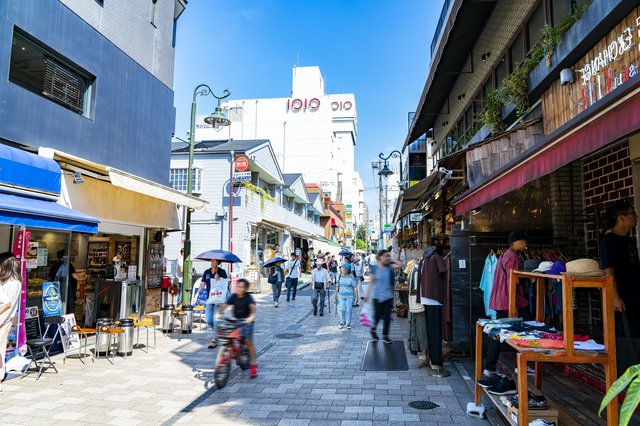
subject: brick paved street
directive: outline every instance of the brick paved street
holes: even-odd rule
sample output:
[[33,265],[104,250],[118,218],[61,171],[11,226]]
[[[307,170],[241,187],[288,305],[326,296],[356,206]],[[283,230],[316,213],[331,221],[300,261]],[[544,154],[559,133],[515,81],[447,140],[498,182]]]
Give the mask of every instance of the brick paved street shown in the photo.
[[[254,295],[258,302],[255,342],[259,357],[259,377],[250,380],[247,371],[232,370],[230,382],[219,391],[213,383],[213,369],[216,351],[206,349],[212,333],[199,330],[181,340],[177,333],[167,338],[158,331],[158,348],[147,353],[138,350],[127,360],[117,357],[113,366],[105,358],[84,365],[73,355],[64,365],[60,357],[54,359],[60,374],[47,370],[38,382],[33,374],[3,382],[4,396],[0,397],[0,424],[68,425],[83,424],[142,425],[199,424],[268,425],[356,425],[469,424],[448,379],[434,379],[426,375],[426,369],[417,369],[421,362],[407,352],[410,370],[401,372],[360,371],[360,367],[369,332],[355,320],[351,331],[338,330],[338,317],[325,311],[325,317],[311,315],[309,290],[301,292],[294,303],[287,304],[282,296],[280,308],[273,308],[270,292]],[[406,338],[406,319],[393,319],[391,335],[394,340]],[[408,403],[415,400],[430,400],[440,405],[433,410],[422,411],[409,408]],[[304,337],[291,340],[278,339],[273,336],[279,332],[300,333]]]

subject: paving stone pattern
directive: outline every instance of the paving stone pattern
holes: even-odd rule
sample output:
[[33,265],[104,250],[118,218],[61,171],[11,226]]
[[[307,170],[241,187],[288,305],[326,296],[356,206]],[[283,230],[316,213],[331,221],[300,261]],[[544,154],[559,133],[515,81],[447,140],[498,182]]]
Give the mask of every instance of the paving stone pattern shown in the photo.
[[[128,426],[185,424],[312,426],[339,425],[464,425],[469,424],[447,379],[430,378],[418,359],[407,352],[410,370],[395,372],[360,371],[362,358],[369,332],[356,321],[360,309],[354,308],[353,330],[338,330],[339,318],[326,310],[323,317],[311,315],[310,291],[300,291],[295,302],[288,303],[281,296],[279,308],[273,308],[270,292],[254,295],[258,303],[254,342],[260,355],[258,377],[251,380],[247,371],[238,371],[225,388],[217,390],[213,382],[213,369],[217,350],[206,349],[213,333],[199,329],[188,336],[164,336],[158,331],[158,348],[147,353],[134,348],[134,355],[126,359],[117,357],[113,366],[104,358],[84,365],[73,354],[64,365],[60,356],[53,358],[60,374],[47,370],[37,382],[34,375],[5,381],[2,386],[5,395],[0,397],[0,424],[75,425],[101,424]],[[395,340],[406,340],[406,320],[393,318],[391,336]],[[409,408],[408,403],[417,400],[427,400],[439,404],[438,408],[426,411]],[[291,325],[300,325],[294,330],[305,337],[291,340],[277,339],[274,334],[288,332]]]

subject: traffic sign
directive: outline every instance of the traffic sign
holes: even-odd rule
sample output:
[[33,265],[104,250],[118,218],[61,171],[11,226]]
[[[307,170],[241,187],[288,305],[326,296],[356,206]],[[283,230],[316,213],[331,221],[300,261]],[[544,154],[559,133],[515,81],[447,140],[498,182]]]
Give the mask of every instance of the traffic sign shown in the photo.
[[234,182],[238,182],[251,181],[251,172],[247,171],[248,172],[237,172],[233,174],[233,180]]
[[239,155],[234,158],[235,165],[235,170],[239,172],[243,172],[247,171],[250,167],[251,166],[251,162],[248,156],[244,155]]

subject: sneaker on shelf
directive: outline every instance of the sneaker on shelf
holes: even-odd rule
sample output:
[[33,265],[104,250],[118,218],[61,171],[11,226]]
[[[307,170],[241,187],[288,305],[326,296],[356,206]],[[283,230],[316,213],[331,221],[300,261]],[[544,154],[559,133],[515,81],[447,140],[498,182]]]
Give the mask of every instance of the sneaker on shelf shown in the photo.
[[517,390],[516,385],[514,381],[506,377],[504,377],[500,382],[492,386],[486,388],[487,392],[488,392],[494,395],[510,395],[517,394]]
[[[548,405],[545,396],[539,396],[532,394],[529,390],[528,395],[528,410],[544,410],[548,408]],[[518,396],[516,396],[509,398],[509,401],[514,408],[518,408],[519,406]]]
[[250,375],[252,378],[257,376],[257,365],[254,365],[250,367]]
[[504,377],[499,374],[495,373],[487,379],[477,381],[478,385],[484,388],[487,388],[495,385],[502,381]]
[[[534,374],[535,376],[535,369],[531,367],[527,366],[527,375],[533,376]],[[515,367],[515,373],[517,376],[518,371],[517,367],[516,369]]]
[[392,340],[387,336],[383,336],[383,337],[382,341],[387,344],[392,344]]
[[378,341],[379,339],[378,334],[377,336],[376,330],[375,328],[371,328],[370,331],[371,336],[373,341]]
[[556,423],[554,422],[548,422],[542,419],[537,419],[529,423],[529,426],[556,426]]
[[503,405],[508,407],[510,404],[510,402],[507,396],[501,396],[500,399],[500,401]]

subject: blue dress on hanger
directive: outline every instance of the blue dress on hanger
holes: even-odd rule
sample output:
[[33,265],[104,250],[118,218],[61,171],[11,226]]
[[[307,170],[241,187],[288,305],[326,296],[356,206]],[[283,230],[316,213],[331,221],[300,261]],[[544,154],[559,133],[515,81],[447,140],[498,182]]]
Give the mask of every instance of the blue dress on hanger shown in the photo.
[[489,308],[489,304],[493,283],[495,271],[498,259],[496,255],[492,253],[486,258],[481,280],[480,284],[480,288],[484,293],[484,300],[485,312],[488,317],[495,319],[496,317],[496,311]]

